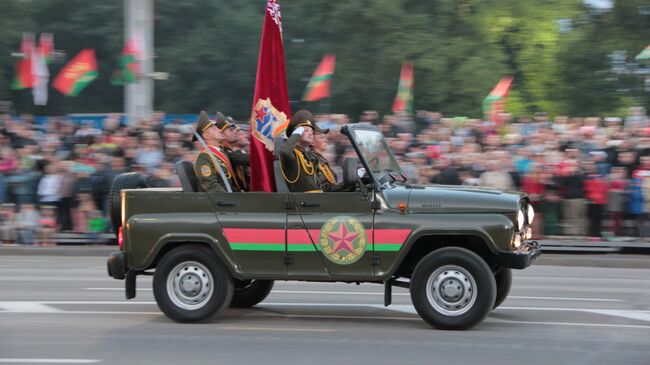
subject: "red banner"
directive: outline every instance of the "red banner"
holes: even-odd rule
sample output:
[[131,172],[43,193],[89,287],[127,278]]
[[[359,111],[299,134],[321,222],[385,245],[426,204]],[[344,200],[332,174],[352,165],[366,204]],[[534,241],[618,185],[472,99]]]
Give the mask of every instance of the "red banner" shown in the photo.
[[250,151],[251,191],[276,191],[273,168],[275,140],[284,132],[289,120],[290,112],[282,36],[282,28],[280,6],[278,0],[268,0],[262,34],[251,118],[250,145]]

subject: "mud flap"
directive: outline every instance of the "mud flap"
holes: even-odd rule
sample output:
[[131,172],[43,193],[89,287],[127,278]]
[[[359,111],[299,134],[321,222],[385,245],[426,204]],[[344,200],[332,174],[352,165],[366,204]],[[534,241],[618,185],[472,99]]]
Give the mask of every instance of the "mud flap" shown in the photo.
[[133,270],[129,270],[126,272],[125,279],[125,289],[126,299],[131,299],[135,297],[136,295],[136,272]]

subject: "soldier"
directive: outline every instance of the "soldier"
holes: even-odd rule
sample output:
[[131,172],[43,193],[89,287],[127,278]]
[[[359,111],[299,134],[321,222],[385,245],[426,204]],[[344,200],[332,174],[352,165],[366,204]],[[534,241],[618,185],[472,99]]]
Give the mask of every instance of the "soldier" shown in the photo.
[[246,151],[238,148],[237,144],[239,137],[239,129],[232,117],[224,117],[223,113],[217,112],[216,126],[222,131],[224,138],[220,145],[224,153],[229,159],[232,165],[235,175],[237,185],[244,191],[248,191],[250,172],[250,156]]
[[[227,191],[225,182],[223,180],[215,163],[218,163],[222,171],[229,183],[233,191],[240,191],[237,187],[234,172],[229,159],[223,152],[219,146],[224,139],[223,132],[217,127],[215,122],[209,119],[207,113],[202,111],[197,122],[196,130],[201,136],[209,147],[209,152],[203,147],[194,161],[194,168],[195,174],[198,180],[199,191],[212,192],[223,192]],[[193,136],[193,141],[197,140],[197,136]]]
[[321,154],[327,149],[328,143],[327,132],[330,130],[323,130],[323,133],[318,133],[314,135],[314,141],[312,147],[312,151],[318,162],[317,169],[321,188],[324,192],[333,191],[344,191],[343,183],[337,183],[337,174],[331,167],[328,160]]
[[295,192],[319,192],[328,191],[332,187],[321,182],[325,180],[329,181],[333,179],[333,184],[337,183],[328,164],[323,164],[311,147],[314,140],[314,133],[325,133],[329,130],[322,130],[315,125],[312,113],[306,110],[300,110],[293,115],[286,131],[288,138],[279,148],[281,168],[284,177],[287,182],[290,191]]

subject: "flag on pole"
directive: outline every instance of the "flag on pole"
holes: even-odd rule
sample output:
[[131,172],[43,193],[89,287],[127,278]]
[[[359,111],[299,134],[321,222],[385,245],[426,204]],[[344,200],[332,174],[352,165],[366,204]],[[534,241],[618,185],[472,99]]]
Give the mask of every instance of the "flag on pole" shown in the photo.
[[650,59],[650,45],[648,45],[645,49],[636,56],[635,55],[635,60],[639,61],[640,60],[646,60]]
[[21,43],[20,50],[23,58],[16,62],[16,72],[12,84],[11,89],[16,90],[31,89],[34,83],[32,72],[32,62],[31,58],[34,45],[34,35],[26,32],[23,36]]
[[52,33],[41,33],[39,40],[38,51],[47,64],[51,63],[53,59],[54,51],[53,37]]
[[392,110],[393,113],[404,112],[411,114],[413,113],[413,64],[409,62],[404,62],[401,69],[397,93],[393,103]]
[[507,96],[513,81],[513,76],[504,76],[492,90],[488,96],[483,100],[483,108],[484,114],[488,115],[489,119],[495,122],[500,122],[499,114],[504,110],[505,99]]
[[58,74],[53,83],[53,87],[60,91],[63,94],[67,96],[76,96],[91,82],[98,76],[96,59],[94,49],[84,49],[69,62],[64,67]]
[[250,151],[251,191],[264,191],[269,192],[276,191],[273,168],[275,140],[285,131],[291,114],[289,104],[282,35],[282,28],[280,6],[278,0],[268,0],[265,14],[259,55],[255,89],[251,117],[250,142]]
[[335,55],[327,54],[323,58],[317,68],[314,72],[305,90],[302,100],[305,101],[317,101],[330,96],[330,81],[335,69]]
[[118,69],[114,71],[110,82],[114,85],[122,85],[137,82],[141,75],[141,69],[140,64],[141,52],[137,46],[135,40],[132,38],[127,41],[122,51],[122,54],[118,63]]

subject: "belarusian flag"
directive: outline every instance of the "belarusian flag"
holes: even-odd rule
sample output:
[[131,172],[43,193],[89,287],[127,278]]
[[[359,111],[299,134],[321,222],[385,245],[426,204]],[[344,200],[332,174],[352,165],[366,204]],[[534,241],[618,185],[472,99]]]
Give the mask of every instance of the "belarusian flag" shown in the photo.
[[635,60],[645,60],[650,59],[650,45],[648,45],[645,49],[636,56],[635,55]]
[[141,74],[139,58],[140,53],[134,39],[129,39],[123,48],[121,57],[118,63],[118,69],[114,71],[111,81],[112,85],[120,85],[137,82]]
[[16,66],[16,73],[11,86],[11,90],[21,90],[31,88],[33,85],[34,80],[32,74],[32,68],[31,59],[26,59],[28,58],[17,61]]
[[512,76],[504,76],[493,89],[488,96],[484,99],[483,104],[483,109],[485,114],[489,115],[490,120],[494,121],[498,121],[498,114],[502,112],[506,97],[512,84],[513,78]]
[[291,114],[289,104],[288,92],[282,36],[282,28],[280,6],[278,0],[268,0],[265,15],[258,61],[258,66],[251,118],[250,141],[250,169],[251,175],[250,190],[270,192],[276,191],[273,166],[275,141],[286,129]]
[[16,73],[12,82],[11,89],[18,90],[32,88],[34,81],[32,73],[32,63],[31,58],[34,45],[34,35],[25,33],[23,36],[20,49],[22,54],[22,59],[16,62]]
[[402,112],[413,113],[413,64],[409,62],[404,62],[402,66],[398,88],[398,89],[392,108],[392,113]]
[[335,55],[327,54],[324,57],[313,74],[311,79],[306,87],[302,100],[307,101],[316,101],[330,96],[330,81],[335,68]]
[[38,52],[39,52],[41,56],[48,64],[52,62],[54,52],[53,37],[52,33],[41,33],[39,40]]
[[54,81],[53,86],[63,94],[67,96],[76,96],[91,82],[98,76],[95,54],[94,49],[84,49],[71,60],[59,73]]

